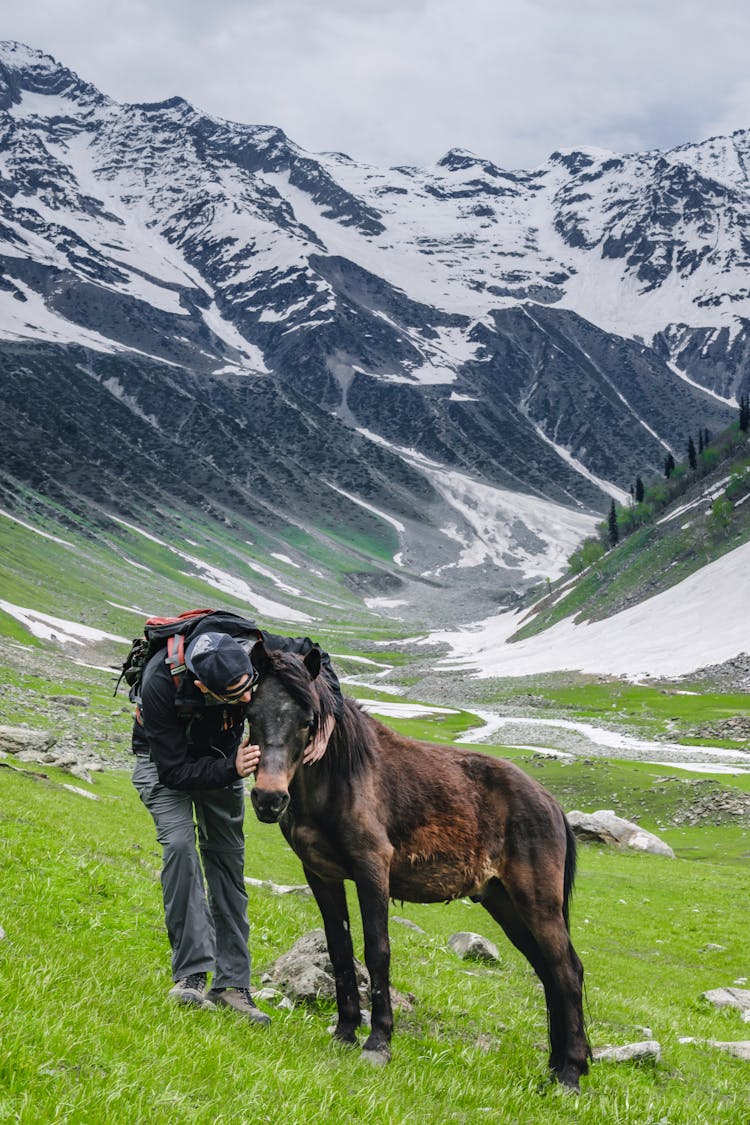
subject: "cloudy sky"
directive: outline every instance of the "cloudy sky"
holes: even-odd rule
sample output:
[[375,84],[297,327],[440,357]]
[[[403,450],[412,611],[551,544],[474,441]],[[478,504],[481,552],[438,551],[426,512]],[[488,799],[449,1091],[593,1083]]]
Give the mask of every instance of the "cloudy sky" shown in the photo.
[[750,4],[743,0],[456,0],[196,0],[19,0],[0,20],[0,35],[45,50],[119,101],[156,101],[178,93],[208,113],[238,121],[278,125],[300,145],[312,151],[337,150],[373,164],[431,164],[452,147],[467,148],[507,168],[534,167],[557,148],[592,145],[624,152],[666,147],[750,126]]

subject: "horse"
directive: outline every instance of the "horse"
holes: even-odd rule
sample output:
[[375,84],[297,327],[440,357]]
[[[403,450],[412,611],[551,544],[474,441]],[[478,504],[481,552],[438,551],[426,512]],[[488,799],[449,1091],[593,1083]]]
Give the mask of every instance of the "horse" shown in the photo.
[[287,841],[299,858],[321,913],[335,978],[338,1015],[334,1038],[353,1045],[361,1018],[344,880],[355,883],[364,933],[364,957],[371,981],[371,1030],[362,1055],[378,1065],[390,1061],[393,1020],[390,991],[389,901],[444,902],[467,896],[484,907],[534,969],[544,988],[548,1019],[550,1073],[562,1086],[577,1090],[591,1057],[582,1008],[583,968],[569,937],[569,905],[576,869],[576,843],[563,811],[551,794],[514,764],[477,752],[418,741],[394,732],[345,696],[324,756],[315,764],[302,766],[303,752],[312,735],[337,708],[336,697],[320,671],[320,653],[316,647],[304,657],[266,649],[259,640],[250,656],[260,676],[248,711],[252,741],[262,748],[250,801],[260,822],[279,824]]

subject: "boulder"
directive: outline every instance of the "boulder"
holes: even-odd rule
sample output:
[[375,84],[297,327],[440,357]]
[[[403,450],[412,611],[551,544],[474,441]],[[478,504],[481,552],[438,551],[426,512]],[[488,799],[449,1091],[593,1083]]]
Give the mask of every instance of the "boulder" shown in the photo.
[[574,810],[566,814],[567,818],[576,837],[582,840],[600,842],[621,847],[627,847],[653,854],[674,858],[674,850],[658,837],[642,828],[638,825],[616,815],[613,810],[599,810],[590,814]]
[[718,1008],[730,1007],[735,1008],[742,1012],[750,1011],[750,990],[731,987],[714,989],[704,992],[703,997]]
[[[311,1002],[321,999],[335,999],[336,991],[332,964],[328,955],[327,945],[324,930],[317,929],[302,936],[287,953],[281,955],[262,977],[263,982],[275,985],[294,1001]],[[354,957],[355,976],[362,1006],[370,1003],[370,984],[368,970]],[[391,986],[391,1001],[394,1006],[406,1011],[413,1010],[414,996],[402,994]]]
[[12,754],[31,751],[42,754],[56,743],[56,736],[50,732],[23,727],[0,725],[0,750]]
[[448,940],[448,946],[463,959],[469,959],[496,962],[500,960],[498,949],[491,941],[476,933],[470,932],[456,932]]

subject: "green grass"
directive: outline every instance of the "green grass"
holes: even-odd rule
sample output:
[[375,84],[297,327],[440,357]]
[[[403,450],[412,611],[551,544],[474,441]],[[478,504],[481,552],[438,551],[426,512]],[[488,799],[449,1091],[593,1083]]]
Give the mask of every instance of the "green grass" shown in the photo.
[[[423,927],[423,935],[392,922],[393,984],[417,997],[414,1012],[397,1016],[393,1062],[384,1070],[373,1070],[354,1052],[337,1049],[329,1039],[330,1004],[276,1012],[270,1033],[243,1026],[229,1012],[186,1012],[168,1007],[165,996],[170,984],[158,879],[159,857],[151,822],[123,772],[106,772],[90,789],[102,798],[91,802],[58,786],[66,776],[51,770],[49,783],[0,768],[0,920],[7,935],[0,943],[0,1003],[3,1051],[0,1057],[0,1120],[26,1125],[131,1123],[344,1122],[355,1120],[406,1122],[640,1123],[669,1121],[671,1125],[744,1124],[749,1116],[746,1064],[695,1045],[679,1044],[679,1035],[724,1039],[747,1037],[736,1013],[716,1012],[700,999],[703,990],[728,984],[746,972],[746,860],[673,860],[582,847],[573,917],[573,936],[586,967],[589,1031],[595,1045],[644,1039],[647,1025],[663,1046],[663,1061],[655,1066],[596,1064],[578,1099],[545,1084],[544,1008],[536,979],[481,908],[462,901],[443,906],[395,905],[391,912]],[[254,976],[320,919],[309,898],[280,898],[255,887],[249,890]],[[277,882],[303,882],[300,865],[275,827],[261,825],[247,817],[247,874]],[[496,967],[460,962],[445,947],[448,935],[458,929],[476,929],[497,941],[502,959]],[[597,800],[607,792],[605,769],[588,789]],[[352,900],[355,947],[361,957],[361,926]],[[726,947],[719,953],[705,949],[711,941]],[[717,845],[730,829],[715,828]]]

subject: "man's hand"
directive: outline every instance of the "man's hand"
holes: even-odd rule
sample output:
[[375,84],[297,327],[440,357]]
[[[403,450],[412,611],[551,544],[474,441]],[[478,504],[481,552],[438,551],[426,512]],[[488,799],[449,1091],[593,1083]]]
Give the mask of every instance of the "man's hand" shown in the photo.
[[315,736],[308,744],[303,753],[303,762],[306,766],[312,764],[320,760],[326,751],[327,745],[335,726],[335,717],[329,716],[324,725],[320,728]]
[[259,745],[250,744],[249,735],[241,742],[236,754],[235,767],[238,774],[241,778],[245,778],[255,773],[261,757],[261,750]]

